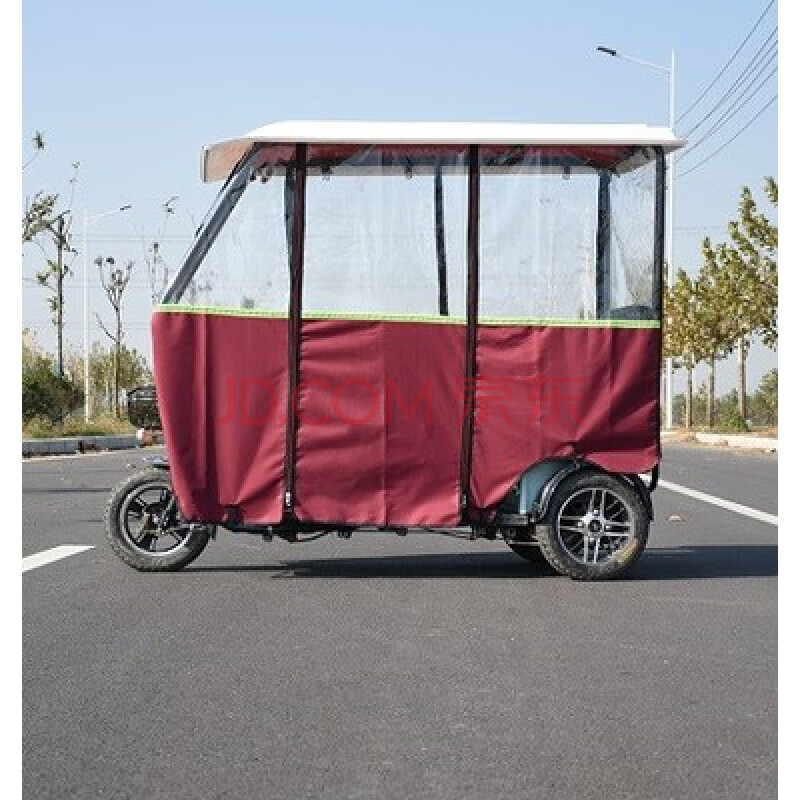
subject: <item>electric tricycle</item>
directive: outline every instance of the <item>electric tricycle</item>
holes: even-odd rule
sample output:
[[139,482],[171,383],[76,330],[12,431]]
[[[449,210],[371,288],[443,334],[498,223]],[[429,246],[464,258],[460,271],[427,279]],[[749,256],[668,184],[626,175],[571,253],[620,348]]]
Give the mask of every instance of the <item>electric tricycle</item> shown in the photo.
[[620,576],[631,567],[646,546],[660,459],[660,378],[665,156],[683,144],[670,130],[639,125],[581,125],[327,122],[276,122],[203,150],[203,179],[225,182],[152,321],[155,379],[168,459],[130,476],[111,493],[106,514],[107,537],[119,558],[138,570],[179,570],[201,554],[218,527],[297,543],[331,532],[346,538],[358,531],[433,532],[502,540],[529,562],[544,559],[558,572],[583,581]]

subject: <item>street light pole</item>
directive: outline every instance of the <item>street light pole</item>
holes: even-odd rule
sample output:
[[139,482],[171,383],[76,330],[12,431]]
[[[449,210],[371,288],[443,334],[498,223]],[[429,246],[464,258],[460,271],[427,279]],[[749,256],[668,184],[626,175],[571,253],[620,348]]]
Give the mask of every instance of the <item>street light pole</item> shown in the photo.
[[90,314],[88,252],[88,230],[89,224],[104,217],[129,210],[132,206],[128,204],[115,209],[90,216],[85,208],[83,215],[83,289],[84,311],[84,407],[85,422],[89,421],[91,414],[90,385],[90,351],[89,318]]
[[[672,288],[675,267],[674,262],[674,213],[675,191],[675,155],[674,151],[667,156],[668,184],[667,225],[668,244],[666,281],[668,290]],[[666,361],[665,390],[667,406],[665,423],[668,430],[673,428],[673,359],[669,355]],[[672,48],[669,74],[670,86],[670,129],[674,134],[675,116],[675,52]],[[687,403],[691,400],[687,397]]]
[[[666,247],[666,280],[667,288],[671,288],[674,271],[674,211],[675,183],[674,152],[670,152],[667,157],[668,188],[667,192]],[[675,50],[671,50],[670,66],[665,66],[622,54],[615,49],[598,45],[597,50],[606,55],[653,69],[667,74],[669,79],[669,129],[674,132],[675,120]],[[673,388],[673,359],[669,356],[666,360],[665,381],[666,407],[666,427],[670,430],[673,426],[673,410],[672,406]]]

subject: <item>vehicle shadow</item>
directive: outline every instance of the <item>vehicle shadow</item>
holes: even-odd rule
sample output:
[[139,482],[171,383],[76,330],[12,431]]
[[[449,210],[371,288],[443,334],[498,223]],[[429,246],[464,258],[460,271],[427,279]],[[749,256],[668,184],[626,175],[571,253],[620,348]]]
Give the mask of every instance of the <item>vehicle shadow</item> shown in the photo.
[[[219,572],[257,572],[274,573],[273,577],[286,579],[307,578],[538,578],[559,577],[545,563],[529,563],[512,553],[483,553],[413,554],[398,556],[351,557],[291,560],[265,565],[190,565],[181,572],[186,575]],[[685,580],[776,576],[778,572],[778,558],[777,545],[696,545],[671,548],[655,548],[645,552],[624,581]]]

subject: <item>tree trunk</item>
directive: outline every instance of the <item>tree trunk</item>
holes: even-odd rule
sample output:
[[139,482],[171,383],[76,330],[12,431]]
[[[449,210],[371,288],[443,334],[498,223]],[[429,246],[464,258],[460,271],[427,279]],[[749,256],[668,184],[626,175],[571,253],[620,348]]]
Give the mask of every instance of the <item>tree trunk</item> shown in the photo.
[[747,396],[746,365],[747,351],[745,337],[740,337],[738,344],[738,358],[739,380],[739,412],[742,419],[746,425],[747,415]]
[[63,280],[64,220],[63,215],[58,217],[57,228],[57,268],[56,281],[57,347],[57,355],[56,370],[59,378],[63,377]]
[[690,365],[687,369],[687,399],[685,417],[687,429],[691,429],[693,422],[693,367]]
[[120,419],[120,371],[121,331],[121,315],[119,309],[117,312],[117,324],[115,346],[114,371],[114,406],[116,419]]
[[709,370],[707,416],[707,424],[709,428],[713,428],[715,420],[715,363],[715,358],[710,359]]

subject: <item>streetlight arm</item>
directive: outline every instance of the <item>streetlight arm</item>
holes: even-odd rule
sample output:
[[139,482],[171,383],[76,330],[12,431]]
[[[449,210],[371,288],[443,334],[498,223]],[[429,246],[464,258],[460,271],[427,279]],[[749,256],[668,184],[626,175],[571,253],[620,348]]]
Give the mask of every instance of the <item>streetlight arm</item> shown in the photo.
[[85,215],[85,224],[87,225],[92,222],[111,215],[129,210],[133,207],[130,203],[117,208],[91,216]]
[[671,67],[665,66],[634,57],[625,55],[620,53],[615,49],[603,46],[598,46],[597,49],[600,52],[616,58],[640,65],[666,73],[670,74],[672,70]]

